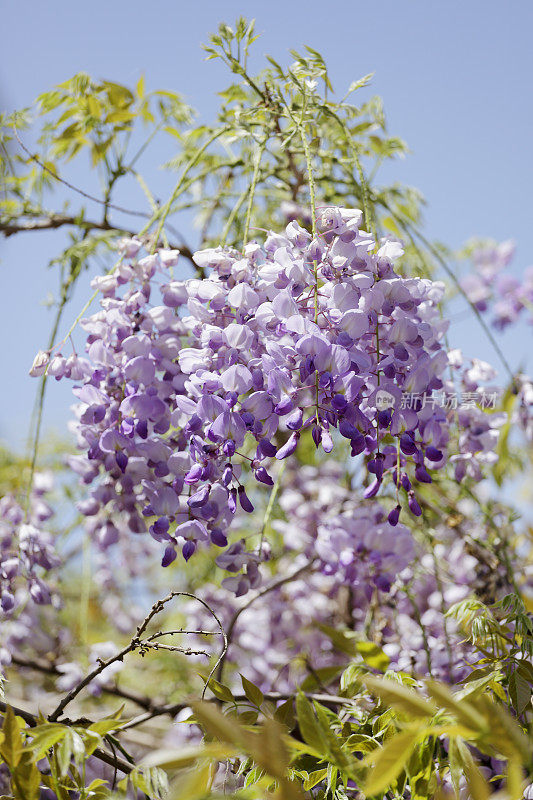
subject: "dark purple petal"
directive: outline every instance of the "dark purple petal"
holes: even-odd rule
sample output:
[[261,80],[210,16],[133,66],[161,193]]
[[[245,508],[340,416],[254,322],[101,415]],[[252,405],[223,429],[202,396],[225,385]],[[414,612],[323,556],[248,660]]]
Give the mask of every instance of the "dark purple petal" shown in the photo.
[[[174,546],[168,546],[165,550],[162,559],[161,566],[166,567],[170,565],[176,558],[177,554]],[[192,544],[187,542],[186,544]]]
[[388,521],[390,525],[394,527],[398,524],[399,519],[401,510],[401,506],[397,505],[389,512],[388,517]]
[[238,494],[240,504],[244,511],[250,513],[254,511],[254,508],[247,495],[244,487],[239,485]]
[[182,548],[182,554],[186,562],[187,562],[194,553],[196,549],[196,543],[190,540],[185,542]]

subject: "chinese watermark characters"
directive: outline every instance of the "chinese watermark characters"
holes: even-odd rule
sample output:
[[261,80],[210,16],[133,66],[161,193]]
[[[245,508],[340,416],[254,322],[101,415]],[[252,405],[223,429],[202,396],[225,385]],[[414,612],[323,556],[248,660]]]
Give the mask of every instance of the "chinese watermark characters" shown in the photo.
[[441,408],[447,410],[455,410],[461,408],[468,408],[479,407],[482,409],[496,409],[501,393],[497,391],[486,392],[483,390],[472,392],[437,392],[429,394],[425,393],[407,392],[402,394],[400,408],[405,409],[412,409],[419,410],[428,406],[432,408]]
[[[410,409],[418,411],[424,408],[429,407],[434,409],[439,408],[446,410],[453,410],[477,407],[484,409],[496,409],[498,402],[501,397],[501,391],[486,391],[482,389],[481,391],[463,392],[446,392],[442,391],[429,393],[413,392],[403,392],[400,401],[400,409]],[[376,407],[381,410],[395,407],[396,401],[393,395],[384,389],[379,389],[376,393]]]

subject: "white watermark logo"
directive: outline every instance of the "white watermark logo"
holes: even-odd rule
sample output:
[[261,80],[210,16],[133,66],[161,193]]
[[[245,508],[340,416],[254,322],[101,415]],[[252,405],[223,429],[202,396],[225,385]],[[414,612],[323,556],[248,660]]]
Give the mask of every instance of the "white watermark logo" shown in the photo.
[[385,410],[394,407],[395,403],[395,397],[387,391],[383,389],[378,389],[376,393],[376,399],[375,397],[376,407],[380,410]]

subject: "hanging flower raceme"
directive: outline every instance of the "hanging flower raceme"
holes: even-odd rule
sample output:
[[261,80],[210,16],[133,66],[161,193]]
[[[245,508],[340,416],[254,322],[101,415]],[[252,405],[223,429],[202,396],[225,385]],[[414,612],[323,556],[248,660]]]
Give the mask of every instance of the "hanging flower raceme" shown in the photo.
[[473,270],[461,280],[461,286],[470,302],[481,312],[490,312],[492,316],[492,323],[497,329],[502,330],[517,322],[520,317],[527,316],[530,323],[533,319],[531,314],[533,306],[533,266],[525,269],[521,280],[505,271],[513,259],[515,252],[514,241],[504,241],[499,244],[491,243],[476,247],[472,251],[471,256]]
[[57,610],[62,601],[56,587],[57,569],[62,563],[56,551],[53,535],[47,530],[47,525],[53,514],[49,501],[49,494],[53,489],[52,473],[46,472],[36,472],[33,477],[32,487],[27,503],[22,504],[13,494],[5,494],[0,501],[0,672],[17,656],[27,656],[28,652],[43,657],[68,640],[70,635],[68,630],[59,628],[54,623],[57,619]]
[[[403,253],[400,243],[386,240],[377,250],[373,238],[360,228],[362,213],[334,207],[321,212],[317,239],[292,220],[283,234],[269,233],[263,246],[250,242],[242,252],[226,248],[203,250],[193,256],[198,267],[210,270],[208,279],[180,281],[169,276],[179,253],[165,250],[138,259],[139,241],[122,242],[122,260],[114,272],[92,282],[101,295],[101,310],[81,323],[87,333],[87,359],[39,353],[32,372],[74,379],[79,403],[76,428],[81,449],[87,453],[70,461],[93,492],[80,508],[92,521],[93,533],[103,549],[120,539],[121,527],[133,533],[148,531],[164,547],[163,566],[173,563],[179,548],[187,561],[202,543],[226,548],[228,528],[238,508],[250,513],[254,509],[244,485],[249,474],[261,485],[273,485],[272,464],[293,454],[308,430],[317,446],[329,454],[338,440],[348,440],[353,457],[364,455],[369,482],[364,496],[373,497],[387,478],[396,484],[399,506],[388,519],[395,526],[403,503],[415,514],[421,513],[413,488],[417,482],[431,482],[431,472],[445,466],[450,413],[425,400],[441,388],[448,359],[442,343],[447,324],[438,313],[444,285],[395,273],[394,263]],[[255,559],[232,551],[221,561],[246,567],[249,585],[256,583]],[[159,292],[156,305],[149,302]]]
[[14,496],[6,495],[0,499],[0,604],[3,614],[8,616],[28,602],[43,605],[49,604],[53,596],[47,581],[47,573],[59,565],[60,561],[54,549],[52,537],[43,527],[53,513],[46,500],[46,494],[52,489],[52,479],[48,473],[39,473],[34,476],[33,487],[29,498],[27,514]]

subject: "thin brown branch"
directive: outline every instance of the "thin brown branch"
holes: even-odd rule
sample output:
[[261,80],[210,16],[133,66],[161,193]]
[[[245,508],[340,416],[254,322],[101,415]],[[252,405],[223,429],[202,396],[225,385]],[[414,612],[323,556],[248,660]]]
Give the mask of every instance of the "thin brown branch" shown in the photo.
[[[135,635],[128,644],[113,656],[106,660],[100,660],[98,665],[64,696],[52,713],[48,717],[49,721],[57,721],[69,703],[89,684],[110,665],[123,660],[128,653],[139,650],[141,654],[151,647],[163,647],[159,644],[151,644],[151,637],[141,638],[153,618],[159,614],[170,601],[177,597],[188,597],[198,602],[206,608],[216,621],[223,640],[221,655],[210,672],[202,693],[202,700],[210,680],[227,651],[228,644],[226,634],[218,617],[211,607],[205,601],[189,592],[172,591],[164,598],[154,604],[145,618],[137,628]],[[192,654],[196,652],[181,648],[172,648],[173,652],[178,651],[185,654]],[[167,646],[163,649],[168,649],[172,646]]]
[[15,124],[13,124],[13,128],[16,139],[20,146],[28,156],[32,160],[44,171],[51,175],[57,181],[78,194],[91,201],[104,206],[106,213],[108,209],[112,209],[128,215],[136,216],[149,219],[151,215],[140,211],[125,208],[111,203],[107,200],[96,197],[88,193],[71,183],[62,178],[45,164],[34,154],[28,149],[21,139]]
[[[7,237],[20,233],[24,233],[58,229],[65,226],[74,226],[83,229],[87,232],[94,230],[114,232],[118,234],[133,237],[138,235],[136,231],[120,226],[114,225],[108,221],[88,220],[79,216],[52,212],[48,214],[44,213],[35,218],[0,222],[0,233]],[[206,277],[205,269],[197,266],[193,259],[193,250],[182,242],[178,244],[170,242],[168,247],[179,250],[181,256],[190,261],[194,268],[197,277],[201,279]]]
[[[53,212],[49,214],[44,213],[33,219],[18,221],[0,222],[0,231],[6,238],[17,233],[31,232],[56,229],[66,226],[74,226],[90,230],[115,231],[119,234],[136,236],[137,232],[119,225],[114,225],[108,221],[89,220],[77,215],[60,214]],[[192,261],[192,251],[183,244],[170,244],[171,249],[179,249],[181,255]]]

